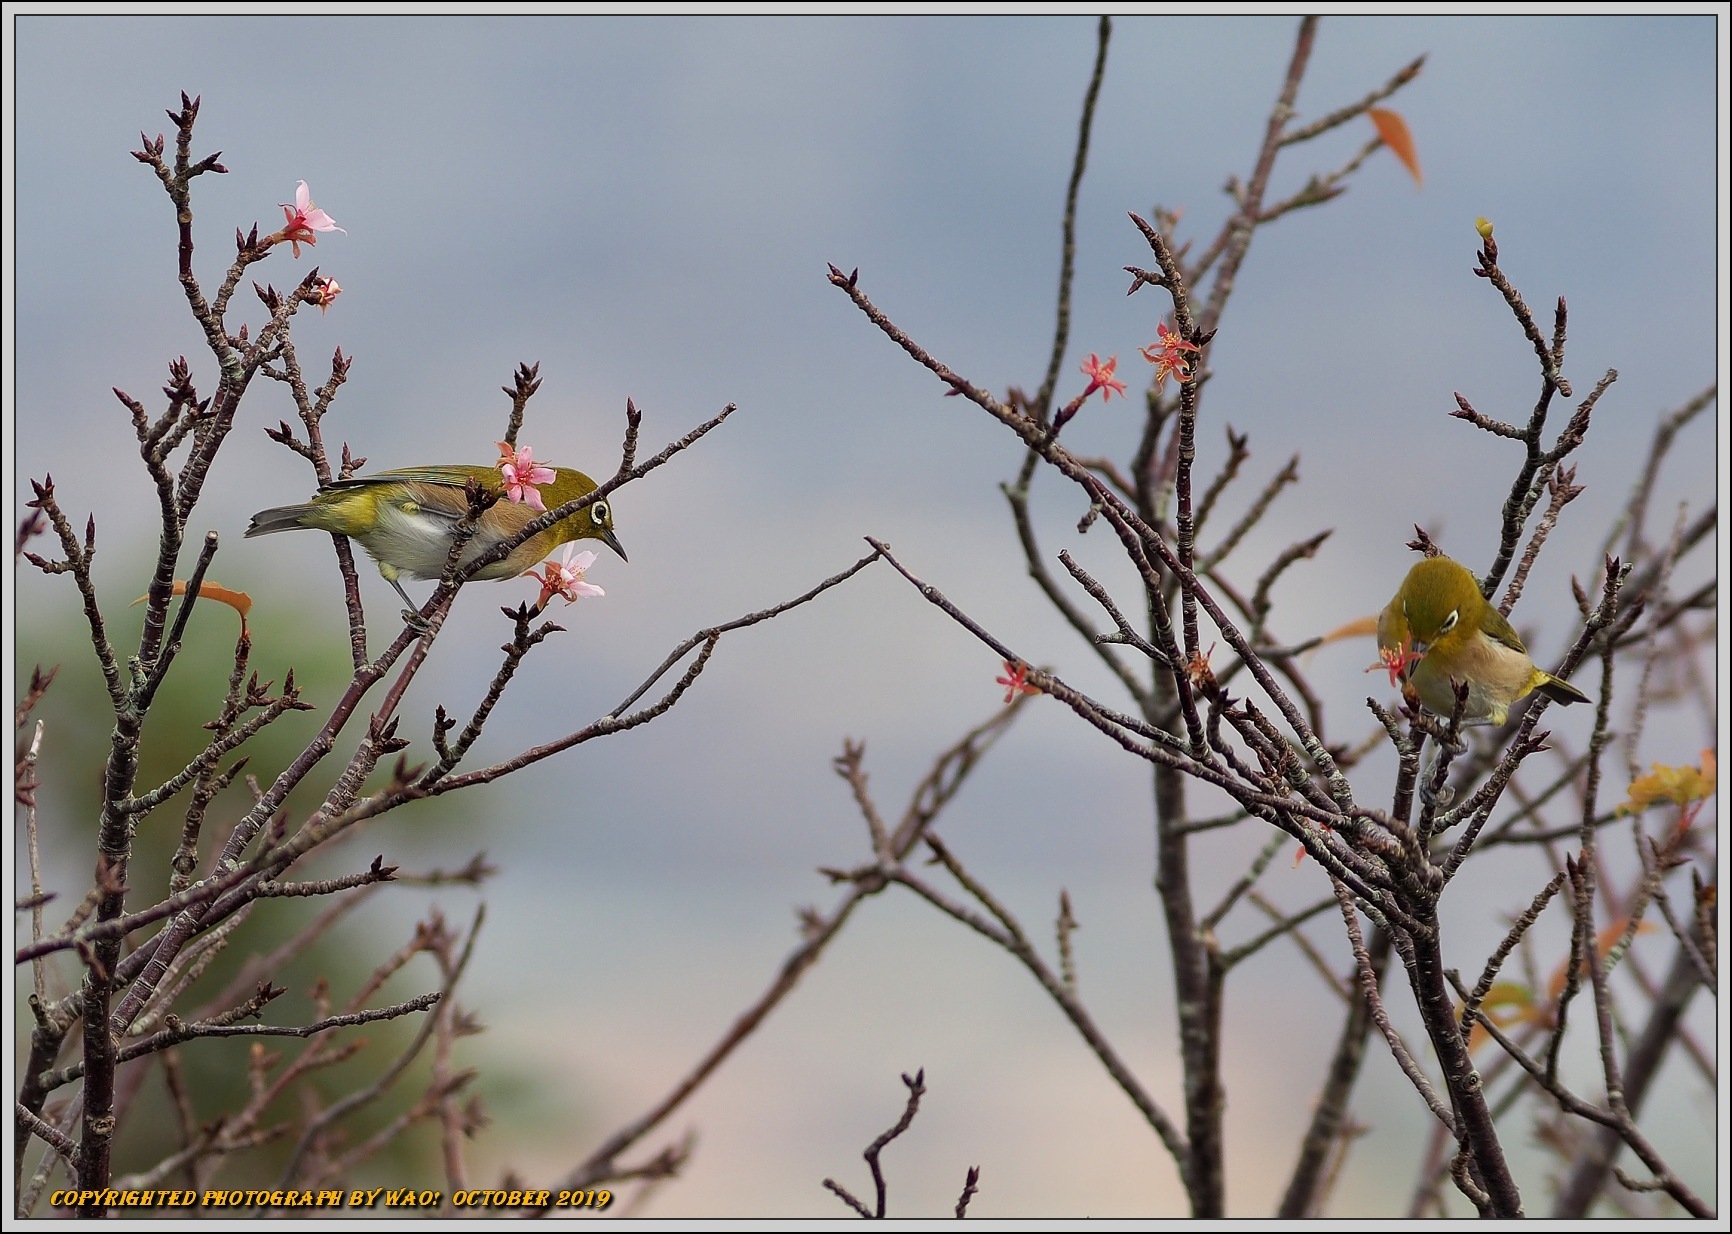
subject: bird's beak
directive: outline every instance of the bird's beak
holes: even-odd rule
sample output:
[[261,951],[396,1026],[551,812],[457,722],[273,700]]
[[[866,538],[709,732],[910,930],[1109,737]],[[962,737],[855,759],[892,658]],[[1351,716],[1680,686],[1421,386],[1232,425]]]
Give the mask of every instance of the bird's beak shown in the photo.
[[1410,644],[1410,648],[1415,658],[1423,657],[1425,653],[1429,650],[1429,644],[1424,642],[1415,641]]
[[601,537],[606,545],[625,561],[630,561],[626,553],[616,536],[610,529],[603,532]]

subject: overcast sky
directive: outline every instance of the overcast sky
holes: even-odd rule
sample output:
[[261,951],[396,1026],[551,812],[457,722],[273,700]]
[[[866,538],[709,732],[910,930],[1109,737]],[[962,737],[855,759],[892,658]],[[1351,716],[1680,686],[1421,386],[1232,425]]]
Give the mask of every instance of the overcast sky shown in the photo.
[[[605,556],[589,575],[608,595],[570,610],[501,709],[480,756],[501,756],[605,713],[692,631],[793,595],[858,558],[871,533],[1026,657],[1121,701],[1026,577],[998,488],[1020,462],[1012,437],[909,361],[824,280],[833,261],[924,346],[981,387],[1038,386],[1051,337],[1063,194],[1096,33],[1094,18],[22,17],[13,28],[14,482],[52,472],[66,509],[98,519],[103,584],[119,630],[135,635],[151,500],[115,385],[149,401],[182,353],[206,393],[216,384],[174,277],[174,216],[154,176],[127,155],[186,91],[203,97],[194,153],[221,150],[230,174],[200,179],[194,201],[199,276],[219,281],[236,227],[274,229],[298,179],[346,231],[248,272],[286,289],[316,263],[345,289],[330,312],[297,317],[296,344],[314,379],[335,347],[355,361],[325,430],[379,467],[492,460],[514,365],[539,360],[544,384],[521,437],[541,456],[603,476],[616,464],[627,397],[643,409],[646,454],[733,402],[723,429],[613,502],[629,565]],[[1361,97],[1422,52],[1426,70],[1398,97],[1425,171],[1423,188],[1380,152],[1339,200],[1259,231],[1214,349],[1199,467],[1219,466],[1225,424],[1250,435],[1253,456],[1232,512],[1296,451],[1303,479],[1243,550],[1246,585],[1286,543],[1330,526],[1336,534],[1277,594],[1276,632],[1295,641],[1377,610],[1399,582],[1415,522],[1477,568],[1489,563],[1516,450],[1449,418],[1456,390],[1499,419],[1525,418],[1538,387],[1533,354],[1474,265],[1476,216],[1493,219],[1505,269],[1537,310],[1569,298],[1568,374],[1580,394],[1617,368],[1578,466],[1583,484],[1516,615],[1542,661],[1570,637],[1569,575],[1591,576],[1607,519],[1629,491],[1655,418],[1715,381],[1720,352],[1715,21],[1710,17],[1504,17],[1326,18],[1298,104],[1301,123]],[[694,693],[658,723],[555,760],[415,826],[406,811],[362,841],[410,865],[458,864],[479,847],[500,867],[470,1001],[493,1030],[474,1051],[510,1118],[477,1142],[482,1178],[510,1164],[545,1178],[653,1101],[758,991],[796,940],[794,906],[835,899],[813,868],[865,860],[864,831],[829,763],[846,736],[864,740],[880,802],[897,811],[936,753],[999,706],[996,659],[881,565],[812,606],[726,639]],[[968,1164],[985,1167],[978,1216],[1172,1213],[1177,1180],[1155,1143],[1023,972],[906,896],[873,902],[804,988],[670,1130],[701,1133],[689,1174],[657,1196],[651,1215],[843,1215],[819,1180],[862,1183],[859,1152],[901,1109],[900,1071],[929,1070],[919,1143],[888,1163],[906,1215],[948,1211]],[[1148,290],[1127,299],[1122,266],[1151,262],[1125,212],[1183,208],[1180,238],[1207,242],[1231,207],[1221,185],[1248,172],[1292,46],[1296,17],[1118,19],[1079,205],[1075,312],[1060,398],[1082,390],[1081,357],[1116,354],[1134,381],[1165,301]],[[940,827],[1044,938],[1062,885],[1078,903],[1083,989],[1162,1101],[1180,1104],[1152,870],[1146,771],[1038,698]],[[294,414],[282,389],[257,382],[190,531],[222,534],[213,577],[252,594],[260,673],[345,647],[338,578],[322,536],[240,539],[250,512],[310,494],[310,469],[260,430]],[[1257,1015],[1262,997],[1307,1008],[1328,1038],[1336,1014],[1292,950],[1271,954],[1228,1006],[1232,1209],[1266,1213],[1283,1180],[1323,1047]],[[466,590],[407,709],[420,750],[433,706],[469,707],[495,668],[504,605],[534,596],[511,581]],[[1414,1142],[1394,1135],[1359,1147],[1337,1211],[1365,1215],[1402,1202]],[[1312,666],[1342,740],[1365,732],[1365,644],[1322,651]],[[1656,519],[1712,500],[1719,410],[1681,441]],[[1050,480],[1037,497],[1047,552],[1110,563],[1108,537],[1076,535],[1077,500]],[[1364,120],[1281,157],[1273,196],[1345,161],[1371,134]],[[1136,427],[1129,403],[1092,401],[1066,434],[1074,450],[1127,455]],[[71,587],[27,572],[16,594],[25,635],[79,621]],[[1319,874],[1278,864],[1276,895],[1299,904],[1323,892]],[[368,570],[361,584],[381,632],[399,605]],[[561,990],[529,985],[552,940]],[[508,1105],[547,1058],[538,1105]],[[217,615],[202,617],[219,657],[230,634]],[[1402,1092],[1384,1125],[1418,1126]],[[1591,717],[1568,715],[1558,728],[1580,743]],[[439,898],[465,920],[473,899]]]

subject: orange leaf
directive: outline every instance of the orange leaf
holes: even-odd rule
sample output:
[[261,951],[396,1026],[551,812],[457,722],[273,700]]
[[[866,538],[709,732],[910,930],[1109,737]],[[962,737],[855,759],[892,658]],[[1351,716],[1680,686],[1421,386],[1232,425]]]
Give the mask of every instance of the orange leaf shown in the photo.
[[1319,645],[1324,645],[1347,638],[1360,637],[1375,637],[1377,630],[1378,617],[1372,616],[1352,620],[1323,636]]
[[[247,616],[253,603],[247,593],[228,589],[210,580],[205,580],[200,585],[199,598],[212,600],[230,606],[240,615],[242,634],[247,632]],[[173,596],[185,596],[187,587],[185,580],[175,580],[172,589]],[[147,594],[132,602],[133,606],[148,600]]]
[[[1606,959],[1627,928],[1629,919],[1627,917],[1613,922],[1602,929],[1596,937],[1596,949],[1602,961]],[[1548,1001],[1554,1005],[1563,991],[1568,973],[1568,961],[1557,967],[1548,985]],[[1640,935],[1654,932],[1658,927],[1646,919],[1637,924],[1635,934]],[[1588,971],[1586,963],[1578,965],[1580,974],[1585,978]]]
[[1334,642],[1356,637],[1375,637],[1377,629],[1377,618],[1373,616],[1352,620],[1321,637],[1315,646],[1306,653],[1304,658],[1307,663],[1311,656],[1320,648]]
[[1367,113],[1377,129],[1380,137],[1407,169],[1418,184],[1423,184],[1423,179],[1413,138],[1405,121],[1399,113],[1387,109],[1371,108]]

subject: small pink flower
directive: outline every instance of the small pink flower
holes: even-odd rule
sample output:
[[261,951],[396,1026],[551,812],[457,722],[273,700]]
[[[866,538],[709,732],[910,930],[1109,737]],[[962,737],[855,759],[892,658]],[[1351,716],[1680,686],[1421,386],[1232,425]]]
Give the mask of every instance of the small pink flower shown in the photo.
[[334,278],[322,278],[316,286],[317,291],[315,303],[320,307],[323,314],[343,290]]
[[1110,357],[1103,363],[1094,352],[1081,365],[1081,369],[1090,380],[1081,397],[1085,399],[1097,389],[1103,390],[1103,401],[1109,401],[1115,392],[1121,396],[1125,395],[1125,382],[1114,379],[1113,374],[1116,367],[1116,356]]
[[525,503],[541,513],[547,509],[536,486],[550,483],[556,478],[553,468],[534,462],[531,446],[513,448],[508,442],[496,442],[501,454],[498,465],[505,483],[506,498],[512,502]]
[[1404,681],[1408,668],[1423,659],[1423,653],[1413,653],[1408,639],[1404,637],[1400,645],[1394,648],[1379,647],[1379,663],[1367,667],[1364,672],[1387,670],[1391,687],[1400,688]]
[[1027,681],[1028,666],[1022,661],[1012,662],[1007,660],[1003,662],[1007,675],[996,678],[996,683],[1007,687],[1004,701],[1007,705],[1014,701],[1018,694],[1038,694],[1042,692],[1039,688]]
[[554,595],[560,595],[569,603],[584,597],[602,597],[605,593],[602,588],[584,581],[584,573],[596,561],[596,553],[588,550],[578,552],[573,556],[573,545],[567,543],[560,562],[546,561],[543,574],[539,575],[531,571],[530,576],[539,580],[542,588],[537,604],[538,610],[544,608]]
[[292,245],[294,257],[299,257],[299,244],[316,245],[315,232],[346,231],[335,224],[331,217],[313,203],[305,180],[298,182],[293,206],[282,204],[286,219],[285,227],[270,238],[272,243],[288,242]]
[[1169,375],[1181,382],[1188,381],[1194,376],[1190,359],[1184,352],[1196,352],[1200,350],[1197,345],[1184,341],[1176,331],[1170,331],[1164,323],[1158,323],[1158,342],[1150,346],[1139,349],[1146,360],[1156,367],[1155,379],[1157,389],[1161,388]]

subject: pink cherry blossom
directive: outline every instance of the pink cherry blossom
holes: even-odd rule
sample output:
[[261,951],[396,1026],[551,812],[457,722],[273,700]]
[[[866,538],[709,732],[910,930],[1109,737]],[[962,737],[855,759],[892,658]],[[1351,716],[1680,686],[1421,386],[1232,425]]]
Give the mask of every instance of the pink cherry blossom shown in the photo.
[[286,219],[285,227],[271,238],[272,243],[291,242],[294,256],[298,258],[300,244],[316,245],[315,232],[337,231],[346,234],[345,229],[337,226],[330,216],[312,202],[307,184],[304,180],[298,182],[293,206],[282,204]]
[[1182,353],[1200,351],[1198,346],[1182,339],[1177,331],[1169,330],[1164,323],[1158,323],[1158,339],[1155,344],[1139,349],[1146,360],[1156,366],[1155,379],[1158,390],[1169,375],[1181,382],[1189,381],[1194,375],[1191,365],[1191,358]]
[[334,278],[322,278],[316,286],[316,302],[323,314],[335,299],[342,292],[342,288]]
[[1038,694],[1042,692],[1039,688],[1027,681],[1028,666],[1022,661],[1013,662],[1008,660],[1003,662],[1007,676],[1001,676],[996,679],[997,684],[1004,685],[1006,689],[1004,701],[1007,705],[1014,701],[1018,694]]
[[537,487],[555,480],[555,470],[533,460],[532,448],[527,446],[513,448],[509,443],[502,441],[496,444],[501,453],[498,465],[505,483],[505,496],[512,502],[525,503],[541,513],[547,509]]
[[1089,384],[1083,393],[1082,398],[1086,398],[1098,389],[1103,391],[1103,401],[1109,401],[1115,392],[1121,396],[1125,395],[1125,383],[1112,377],[1116,366],[1116,356],[1109,357],[1105,362],[1101,361],[1095,353],[1091,353],[1080,367],[1089,380]]
[[574,545],[567,544],[560,562],[547,561],[544,565],[544,573],[540,575],[531,572],[531,576],[539,580],[542,588],[537,604],[537,609],[543,609],[554,595],[560,595],[569,603],[585,597],[602,597],[605,593],[603,589],[584,580],[585,571],[595,563],[596,553],[586,550],[573,554]]
[[1380,647],[1379,652],[1379,663],[1366,667],[1365,672],[1387,670],[1391,687],[1400,688],[1409,667],[1423,659],[1423,653],[1413,652],[1409,642],[1405,637],[1398,647]]

